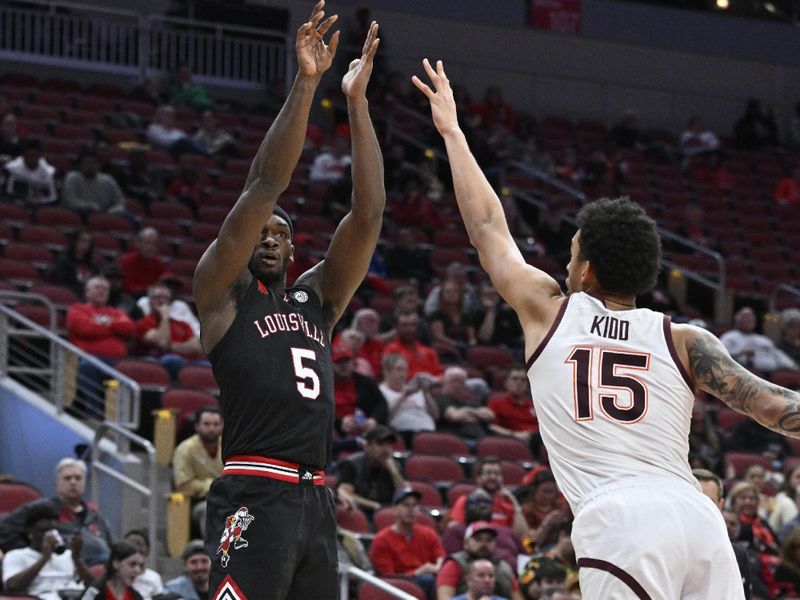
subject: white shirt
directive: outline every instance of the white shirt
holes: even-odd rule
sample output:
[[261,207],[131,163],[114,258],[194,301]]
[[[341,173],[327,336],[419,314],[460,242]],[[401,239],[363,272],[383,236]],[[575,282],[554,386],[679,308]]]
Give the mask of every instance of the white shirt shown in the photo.
[[309,173],[309,179],[314,182],[334,182],[340,180],[344,174],[344,170],[350,166],[352,158],[348,155],[344,155],[337,158],[332,153],[326,152],[317,156],[312,164]]
[[435,431],[435,422],[427,410],[426,398],[421,390],[415,392],[402,399],[402,394],[389,387],[384,383],[380,383],[379,388],[387,402],[390,413],[398,403],[401,403],[389,420],[389,426],[398,431]]
[[132,587],[142,596],[143,600],[150,600],[155,595],[162,593],[164,588],[162,579],[159,573],[149,568],[148,568],[133,580]]
[[[190,325],[195,335],[199,337],[200,333],[200,325],[199,321],[188,304],[182,300],[176,299],[171,302],[169,308],[169,318],[179,321],[183,321]],[[144,315],[150,314],[151,310],[149,300],[147,296],[143,296],[137,300],[137,305]]]
[[694,396],[689,380],[674,351],[668,316],[646,309],[610,311],[598,300],[584,293],[576,293],[569,296],[551,332],[528,362],[532,395],[554,477],[577,516],[579,505],[603,485],[631,477],[679,478],[698,487],[688,465],[688,439]]
[[774,344],[771,339],[763,335],[755,333],[745,333],[735,329],[722,334],[720,340],[734,359],[741,364],[747,367],[752,367],[760,371],[769,372],[779,369],[790,369],[796,367],[794,361]]
[[14,195],[14,188],[17,181],[28,185],[28,195],[33,197],[42,204],[57,202],[57,196],[54,181],[54,176],[56,169],[43,158],[39,159],[36,169],[31,170],[25,163],[24,158],[21,156],[5,164],[5,168],[9,175],[6,184],[6,193]]
[[[71,551],[68,549],[60,555],[53,553],[49,561],[45,564],[26,590],[25,593],[39,597],[43,600],[60,600],[58,590],[81,590],[85,587],[76,580],[76,573]],[[28,569],[42,557],[41,553],[28,547],[9,551],[3,558],[2,566],[4,586],[14,576]]]

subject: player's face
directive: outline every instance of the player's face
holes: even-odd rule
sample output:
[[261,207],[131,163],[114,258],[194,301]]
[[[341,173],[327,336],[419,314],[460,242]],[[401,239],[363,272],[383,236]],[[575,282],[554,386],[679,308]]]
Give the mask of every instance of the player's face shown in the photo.
[[116,577],[126,586],[130,586],[136,577],[144,571],[144,557],[137,552],[132,555],[124,559],[117,561],[113,561],[113,565],[116,570]]
[[289,262],[293,254],[293,247],[291,243],[289,225],[283,218],[277,215],[272,215],[263,228],[259,241],[254,250],[248,266],[251,272],[258,280],[268,285],[284,281]]
[[223,427],[223,423],[221,415],[214,413],[206,412],[201,415],[200,421],[197,424],[196,431],[203,442],[210,443],[216,442],[222,434]]
[[566,282],[568,291],[572,293],[583,291],[582,275],[588,262],[580,259],[580,247],[579,242],[580,230],[572,237],[571,248],[571,253],[570,260],[567,266],[567,278]]
[[57,494],[60,498],[73,500],[82,498],[85,491],[85,478],[83,473],[78,467],[68,466],[62,469],[57,476],[56,483],[56,488]]

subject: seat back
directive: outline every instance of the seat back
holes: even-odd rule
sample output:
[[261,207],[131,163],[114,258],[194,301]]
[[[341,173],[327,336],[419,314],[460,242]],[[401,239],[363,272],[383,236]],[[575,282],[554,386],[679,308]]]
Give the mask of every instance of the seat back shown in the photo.
[[41,495],[36,488],[29,484],[22,482],[5,481],[0,483],[0,514],[11,512],[20,506],[26,503],[41,497]]

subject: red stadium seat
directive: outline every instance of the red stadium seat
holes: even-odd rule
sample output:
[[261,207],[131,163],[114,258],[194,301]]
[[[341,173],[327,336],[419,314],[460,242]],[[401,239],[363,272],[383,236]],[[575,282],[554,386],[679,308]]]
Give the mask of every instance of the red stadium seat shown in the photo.
[[151,217],[158,219],[169,219],[179,221],[191,222],[194,218],[191,209],[185,205],[176,202],[168,201],[157,201],[150,204],[149,211]]
[[56,313],[54,323],[51,319],[51,314],[49,308],[39,303],[23,303],[15,306],[14,310],[31,321],[44,328],[52,330],[60,330],[64,329],[65,319],[63,313],[60,315]]
[[0,280],[4,281],[18,287],[21,286],[30,286],[32,283],[41,279],[37,270],[32,265],[25,261],[6,258],[0,258]]
[[180,437],[187,423],[199,409],[207,407],[218,407],[218,402],[216,398],[209,393],[197,390],[177,388],[171,388],[164,393],[161,399],[161,404],[164,409],[176,409],[176,431]]
[[770,380],[777,385],[791,389],[796,390],[800,389],[800,370],[794,369],[783,369],[773,372],[770,376]]
[[207,244],[215,240],[219,232],[221,222],[217,224],[213,224],[196,222],[189,229],[189,234],[192,240],[199,242],[203,242]]
[[27,210],[23,207],[15,204],[5,203],[0,203],[0,222],[9,225],[16,226],[20,226],[28,224],[30,220],[30,216]]
[[4,256],[8,259],[13,259],[26,262],[38,269],[45,269],[53,264],[53,256],[51,252],[40,245],[32,244],[21,242],[11,242],[6,247],[4,251]]
[[514,361],[513,356],[507,351],[502,348],[494,346],[472,346],[467,353],[466,360],[469,365],[481,369],[503,369],[509,367]]
[[425,507],[430,508],[438,508],[442,506],[442,501],[441,496],[437,488],[425,482],[419,481],[408,481],[408,485],[421,494],[420,504]]
[[363,512],[356,508],[348,509],[341,507],[337,507],[336,514],[337,525],[342,528],[357,533],[371,533],[369,522],[367,518]]
[[[393,586],[413,596],[419,600],[426,600],[426,596],[423,590],[417,584],[410,580],[398,578],[392,578],[384,577],[383,580]],[[394,600],[394,597],[371,584],[367,582],[362,582],[359,587],[358,600]]]
[[448,488],[447,495],[447,502],[448,506],[453,506],[456,500],[463,495],[468,495],[478,487],[475,483],[458,483]]
[[80,301],[76,294],[70,289],[56,285],[44,283],[36,283],[28,290],[32,293],[40,294],[46,297],[58,307],[67,307]]
[[5,481],[0,483],[0,515],[10,512],[22,505],[28,502],[38,499],[42,496],[37,489],[31,485],[23,482]]
[[34,243],[51,250],[63,251],[69,242],[68,238],[64,232],[54,227],[45,225],[35,225],[22,228],[19,233],[19,242]]
[[529,446],[520,440],[516,438],[505,436],[485,436],[479,440],[476,450],[477,456],[496,456],[501,459],[524,462],[533,460]]
[[739,478],[742,477],[747,468],[754,464],[760,464],[769,472],[772,466],[768,459],[759,454],[740,452],[727,452],[724,456],[726,468],[732,471],[733,477]]
[[196,263],[198,261],[208,247],[209,244],[193,242],[187,242],[179,245],[177,251],[177,258],[193,259]]
[[38,225],[54,226],[63,231],[67,231],[77,229],[81,227],[83,223],[80,215],[68,209],[57,207],[42,207],[36,210],[35,220]]
[[501,468],[504,484],[510,486],[516,486],[521,484],[524,477],[525,477],[526,471],[522,466],[515,462],[504,460],[501,463]]
[[187,365],[180,370],[178,374],[178,383],[182,386],[189,387],[194,389],[205,390],[216,395],[219,393],[219,387],[213,374],[211,367],[192,365]]
[[136,229],[133,223],[124,217],[112,214],[104,214],[96,213],[89,216],[87,224],[89,230],[92,231],[116,234],[129,237],[135,234]]
[[412,449],[416,454],[425,455],[466,456],[470,454],[469,448],[464,440],[452,433],[431,431],[423,431],[416,434],[412,443]]
[[[388,506],[380,509],[375,513],[373,520],[374,520],[376,532],[394,524],[396,512],[396,507],[392,506]],[[418,510],[415,516],[415,522],[424,525],[437,529],[436,521],[424,510]]]
[[464,478],[464,472],[461,466],[453,459],[443,456],[438,456],[414,454],[407,459],[405,466],[405,471],[406,477],[410,480],[426,481],[431,483],[448,482],[455,482]]
[[162,392],[170,385],[170,377],[168,372],[160,365],[156,363],[137,359],[123,359],[114,365],[114,368],[135,381],[144,389]]

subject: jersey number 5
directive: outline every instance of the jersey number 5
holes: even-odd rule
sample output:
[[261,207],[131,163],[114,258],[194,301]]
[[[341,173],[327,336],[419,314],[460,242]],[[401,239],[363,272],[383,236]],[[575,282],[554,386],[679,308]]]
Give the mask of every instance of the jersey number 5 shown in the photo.
[[[593,390],[599,388],[599,406],[603,413],[611,420],[626,424],[632,424],[642,419],[647,411],[648,403],[648,393],[646,385],[632,374],[623,375],[618,373],[618,369],[647,371],[649,369],[650,355],[581,347],[576,347],[565,362],[573,364],[575,421],[593,420]],[[611,390],[626,390],[627,402],[623,401],[620,394]]]
[[319,396],[320,390],[320,381],[316,372],[311,368],[303,364],[303,359],[316,362],[316,353],[312,350],[297,348],[291,348],[292,361],[296,379],[296,386],[300,394],[307,399],[315,399]]

